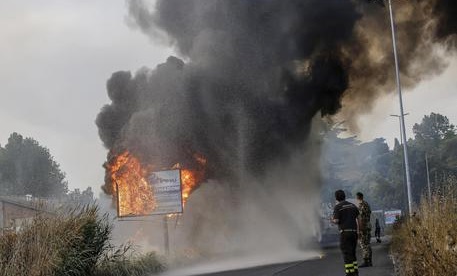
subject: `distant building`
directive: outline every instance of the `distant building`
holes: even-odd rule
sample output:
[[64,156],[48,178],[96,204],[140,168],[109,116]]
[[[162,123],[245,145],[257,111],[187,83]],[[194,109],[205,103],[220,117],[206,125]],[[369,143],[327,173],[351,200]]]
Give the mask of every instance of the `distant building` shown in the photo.
[[38,215],[49,215],[51,216],[55,214],[51,212],[46,208],[44,202],[40,202],[34,201],[31,197],[27,196],[28,197],[0,197],[0,228],[2,233],[6,231],[18,231],[24,223],[30,222],[32,219]]

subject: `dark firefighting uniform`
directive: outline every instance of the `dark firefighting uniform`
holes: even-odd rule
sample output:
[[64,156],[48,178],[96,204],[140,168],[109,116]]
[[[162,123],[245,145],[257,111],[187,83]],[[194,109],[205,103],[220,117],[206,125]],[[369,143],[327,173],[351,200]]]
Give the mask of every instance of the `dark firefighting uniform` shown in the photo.
[[381,238],[380,240],[381,234],[381,228],[379,222],[378,218],[377,220],[376,218],[375,225],[375,236],[378,243],[381,243]]
[[357,207],[353,204],[349,202],[345,201],[341,201],[335,206],[334,211],[333,218],[339,221],[337,223],[339,228],[340,234],[340,248],[343,254],[346,275],[358,275],[358,267],[356,255],[357,239],[357,218],[359,215],[359,211]]
[[370,221],[371,213],[371,209],[369,205],[366,201],[362,200],[362,201],[359,205],[360,219],[361,225],[359,241],[362,250],[362,254],[364,261],[364,265],[372,265],[372,251],[370,243],[371,241],[371,225]]

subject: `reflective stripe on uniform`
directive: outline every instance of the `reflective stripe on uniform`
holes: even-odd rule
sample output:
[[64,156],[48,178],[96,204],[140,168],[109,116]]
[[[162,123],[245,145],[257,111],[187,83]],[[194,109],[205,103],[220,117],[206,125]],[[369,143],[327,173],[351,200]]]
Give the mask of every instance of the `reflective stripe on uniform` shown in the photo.
[[355,262],[354,260],[353,265],[356,271],[357,269],[358,271],[358,264],[356,260]]
[[354,273],[356,270],[356,266],[355,268],[354,263],[349,263],[351,264],[345,264],[345,272],[348,273]]

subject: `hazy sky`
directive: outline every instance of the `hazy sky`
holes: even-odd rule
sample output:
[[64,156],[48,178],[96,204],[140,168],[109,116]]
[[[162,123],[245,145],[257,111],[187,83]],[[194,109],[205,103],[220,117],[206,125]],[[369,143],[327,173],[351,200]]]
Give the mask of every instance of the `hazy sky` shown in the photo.
[[[11,132],[18,132],[27,137],[32,137],[48,148],[66,174],[71,189],[91,187],[98,189],[103,182],[104,172],[102,165],[107,154],[98,136],[94,120],[103,105],[109,103],[105,87],[106,81],[113,72],[120,70],[135,71],[143,66],[153,67],[174,52],[164,44],[149,39],[138,31],[128,26],[126,22],[127,11],[123,0],[83,0],[73,1],[51,0],[0,0],[0,144],[4,146]],[[453,123],[457,123],[457,57],[449,57],[450,66],[442,75],[425,82],[405,95],[405,110],[411,114],[407,118],[408,130],[426,114],[438,112],[448,116]],[[361,117],[360,122],[362,131],[358,136],[365,141],[380,136],[386,137],[390,145],[399,132],[398,120],[388,114],[398,114],[398,99],[396,94],[379,100],[372,113]]]
[[0,85],[0,144],[4,146],[11,132],[18,132],[25,136],[34,138],[47,147],[66,173],[70,188],[91,186],[98,188],[103,182],[103,170],[102,165],[106,157],[106,152],[101,143],[94,121],[101,107],[105,104],[109,103],[105,87],[106,81],[113,72],[120,70],[136,70],[143,66],[152,66],[163,61],[172,52],[163,45],[152,44],[149,39],[139,32],[128,27],[125,20],[126,12],[124,0],[85,1],[37,0],[0,0]]
[[[443,114],[448,117],[453,124],[457,124],[457,58],[454,56],[449,56],[449,65],[445,72],[440,75],[424,81],[418,85],[415,89],[403,91],[404,111],[410,115],[405,116],[406,129],[408,130],[407,137],[413,136],[412,128],[415,123],[420,123],[424,115],[428,115],[432,112]],[[390,146],[393,146],[394,138],[399,137],[400,127],[398,119],[389,115],[392,114],[400,114],[399,107],[398,95],[396,91],[388,96],[379,99],[371,113],[360,117],[359,124],[362,131],[358,136],[363,140],[370,140],[377,137],[385,137]]]

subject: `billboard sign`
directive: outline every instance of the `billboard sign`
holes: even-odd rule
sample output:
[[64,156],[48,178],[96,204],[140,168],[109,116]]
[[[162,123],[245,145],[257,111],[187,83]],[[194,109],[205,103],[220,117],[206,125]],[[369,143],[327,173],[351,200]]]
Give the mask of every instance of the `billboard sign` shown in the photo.
[[167,170],[165,171],[159,171],[150,173],[147,178],[140,182],[142,186],[131,186],[125,185],[121,189],[116,183],[117,191],[117,209],[118,217],[131,217],[140,216],[159,215],[179,213],[183,212],[181,177],[181,170]]
[[394,224],[398,217],[399,218],[400,218],[402,214],[402,211],[400,210],[392,210],[390,211],[385,211],[384,214],[385,220],[385,224],[388,225]]
[[180,170],[168,170],[166,171],[161,171],[153,172],[148,176],[148,181],[152,188],[154,194],[154,198],[156,203],[156,207],[151,213],[151,215],[181,213],[183,212],[182,197],[182,192]]

